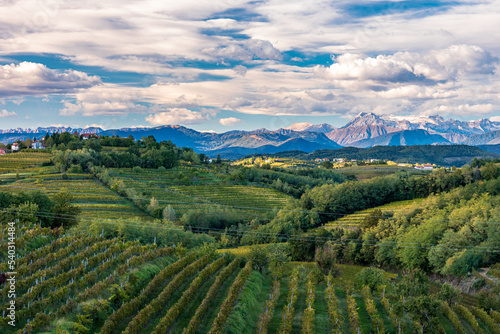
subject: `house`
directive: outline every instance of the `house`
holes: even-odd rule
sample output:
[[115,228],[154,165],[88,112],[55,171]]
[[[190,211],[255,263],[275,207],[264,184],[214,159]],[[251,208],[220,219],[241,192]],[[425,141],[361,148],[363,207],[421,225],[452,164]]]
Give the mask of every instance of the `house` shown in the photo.
[[370,159],[370,162],[377,162],[381,159]]
[[32,148],[35,149],[45,149],[45,145],[41,142],[40,141],[36,141],[32,143]]
[[415,169],[422,170],[433,170],[433,165],[429,164],[424,164],[426,165],[419,165],[415,166]]
[[0,155],[5,155],[6,154],[6,150],[4,148],[0,148]]
[[85,133],[81,135],[83,140],[89,139],[90,138],[94,136],[97,138],[100,136],[93,134],[89,133]]
[[13,143],[11,147],[12,151],[18,151],[19,149],[19,145],[17,143]]

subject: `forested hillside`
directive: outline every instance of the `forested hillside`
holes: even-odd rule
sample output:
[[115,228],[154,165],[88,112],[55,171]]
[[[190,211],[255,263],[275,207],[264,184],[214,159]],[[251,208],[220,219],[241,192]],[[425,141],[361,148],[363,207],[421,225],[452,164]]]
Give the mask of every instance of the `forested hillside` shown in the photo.
[[352,147],[346,147],[335,150],[318,150],[312,153],[308,154],[304,152],[281,152],[274,154],[268,154],[265,156],[312,160],[319,158],[338,158],[362,160],[373,159],[382,159],[405,163],[431,163],[446,166],[462,166],[471,162],[475,158],[489,159],[500,158],[496,153],[487,152],[477,147],[462,145],[416,145],[412,146],[377,146],[365,149]]

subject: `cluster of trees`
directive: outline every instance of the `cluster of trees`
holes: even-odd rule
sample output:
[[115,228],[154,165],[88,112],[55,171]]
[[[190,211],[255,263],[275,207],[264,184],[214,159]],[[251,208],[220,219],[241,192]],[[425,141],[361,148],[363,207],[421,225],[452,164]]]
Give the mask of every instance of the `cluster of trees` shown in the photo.
[[420,203],[412,205],[395,215],[385,211],[383,215],[374,214],[372,221],[365,229],[350,230],[338,228],[331,231],[298,234],[288,242],[292,248],[295,260],[310,260],[314,255],[314,250],[321,245],[322,240],[332,240],[328,243],[334,254],[337,261],[344,263],[367,264],[375,264],[387,267],[398,267],[410,269],[418,268],[446,275],[461,276],[466,275],[476,268],[489,266],[500,261],[500,253],[497,248],[500,243],[500,226],[496,222],[500,221],[500,213],[498,209],[500,202],[500,179],[494,179],[486,182],[471,184],[440,195],[434,195]]
[[270,186],[282,192],[298,198],[309,188],[324,184],[335,184],[344,182],[346,178],[343,174],[329,170],[314,168],[293,169],[273,168],[268,169],[264,168],[252,168],[245,167],[231,171],[231,179],[240,182],[254,182]]
[[[329,240],[337,261],[346,263],[367,264],[373,263],[383,266],[397,266],[410,269],[417,268],[461,277],[479,266],[486,266],[500,261],[500,253],[495,251],[500,243],[500,224],[490,223],[500,221],[500,213],[497,209],[500,204],[500,169],[490,162],[479,168],[464,168],[451,173],[441,170],[424,177],[407,177],[403,175],[387,176],[359,182],[347,182],[336,185],[323,185],[309,190],[298,200],[294,200],[279,212],[271,222],[249,230],[241,239],[242,243],[288,242],[293,250],[292,255],[295,260],[312,260],[315,250]],[[397,213],[377,211],[367,218],[363,228],[353,230],[343,229],[307,231],[345,214],[395,201],[429,196],[428,198]]]
[[79,222],[77,216],[81,209],[70,203],[74,200],[73,195],[63,192],[58,193],[51,199],[46,195],[39,191],[31,191],[29,192],[20,192],[16,193],[6,192],[0,192],[0,223],[6,223],[18,219],[21,223],[36,224],[40,223],[44,227],[56,228],[62,226],[70,227],[75,225]]

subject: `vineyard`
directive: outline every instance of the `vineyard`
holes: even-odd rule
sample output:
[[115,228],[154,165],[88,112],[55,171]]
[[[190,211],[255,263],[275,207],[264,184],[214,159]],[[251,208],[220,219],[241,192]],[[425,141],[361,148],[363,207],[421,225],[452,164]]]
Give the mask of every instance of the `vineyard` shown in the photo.
[[93,219],[115,219],[119,215],[121,219],[126,219],[134,217],[139,217],[146,220],[151,220],[152,218],[136,208],[132,202],[121,197],[94,179],[88,174],[67,174],[67,178],[63,179],[61,174],[36,174],[5,185],[0,185],[0,190],[21,191],[39,190],[48,195],[52,196],[59,192],[65,192],[73,195],[74,199],[73,203],[81,209],[80,219],[86,220]]
[[122,182],[126,188],[132,188],[138,193],[149,198],[153,197],[164,206],[171,204],[178,216],[178,217],[190,210],[205,206],[220,205],[235,209],[245,217],[250,219],[264,217],[271,211],[283,207],[288,198],[288,196],[273,189],[254,186],[234,185],[223,185],[216,175],[202,168],[186,167],[178,167],[167,171],[145,171],[135,172],[130,169],[110,169],[110,176],[114,179],[115,183]]
[[8,154],[0,156],[0,174],[10,172],[20,171],[27,168],[32,167],[40,166],[41,164],[50,160],[50,153],[39,153],[31,152],[27,153],[21,152],[19,153]]
[[[406,210],[410,205],[421,202],[424,199],[415,199],[413,200],[408,200],[389,203],[381,206],[368,209],[356,212],[352,214],[346,215],[340,215],[336,220],[332,221],[325,225],[325,228],[329,229],[337,227],[352,228],[359,227],[367,217],[373,216],[373,215],[374,211],[379,210],[383,213],[385,212],[389,212],[394,215],[400,211]],[[383,217],[374,216],[376,218],[381,218]]]
[[[324,276],[318,278],[314,263],[293,263],[276,274],[261,274],[249,261],[226,252],[215,252],[205,249],[188,251],[181,247],[159,247],[155,244],[141,244],[136,241],[123,241],[119,238],[107,239],[100,235],[85,234],[59,235],[50,229],[20,227],[17,232],[21,251],[17,261],[16,305],[18,324],[15,329],[8,325],[8,293],[11,285],[6,284],[0,290],[2,333],[31,333],[60,332],[112,334],[117,333],[362,333],[410,333],[420,330],[420,323],[409,314],[399,317],[392,307],[398,299],[385,293],[385,288],[373,291],[367,286],[360,289],[354,288],[340,277]],[[445,333],[499,333],[499,312],[443,302],[440,324]],[[6,241],[8,228],[4,228],[1,235],[2,244]],[[6,271],[6,262],[2,261],[0,271]]]

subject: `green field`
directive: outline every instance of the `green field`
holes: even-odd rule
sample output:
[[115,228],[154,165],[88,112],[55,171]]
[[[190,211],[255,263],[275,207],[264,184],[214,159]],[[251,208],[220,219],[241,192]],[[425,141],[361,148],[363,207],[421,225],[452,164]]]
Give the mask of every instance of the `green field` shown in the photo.
[[[190,210],[209,205],[221,205],[236,210],[249,219],[266,217],[271,211],[282,208],[289,197],[273,189],[254,186],[232,185],[223,184],[215,173],[205,169],[192,167],[182,167],[166,171],[144,170],[136,174],[130,169],[110,169],[110,176],[117,182],[122,181],[126,187],[134,189],[140,194],[149,198],[153,197],[159,202],[160,206],[172,205],[178,217]],[[182,185],[183,181],[188,176],[190,185]]]
[[342,167],[335,170],[347,176],[353,176],[360,180],[368,179],[376,177],[394,174],[400,172],[404,172],[410,175],[422,175],[429,174],[429,171],[420,171],[410,167],[391,166],[385,165],[369,165],[363,166]]
[[0,174],[5,173],[19,171],[32,167],[36,167],[41,165],[42,163],[50,161],[50,153],[28,152],[20,152],[18,153],[13,153],[0,156]]
[[135,217],[150,221],[151,217],[140,210],[130,201],[121,197],[94,179],[88,174],[68,174],[68,179],[62,179],[62,174],[44,174],[40,175],[33,175],[5,185],[0,185],[0,191],[24,191],[39,190],[46,194],[50,197],[59,192],[66,192],[74,196],[73,204],[81,208],[80,219],[84,222],[90,219],[107,219],[126,220]]
[[416,199],[412,200],[408,200],[389,203],[381,206],[360,211],[347,215],[339,216],[340,218],[330,222],[323,227],[329,229],[339,227],[350,228],[354,228],[360,226],[363,222],[365,218],[369,216],[374,210],[379,209],[383,212],[390,212],[395,213],[400,210],[403,210],[409,206],[416,203],[423,201],[423,199]]
[[[54,333],[56,329],[101,334],[128,333],[281,333],[283,327],[289,333],[301,333],[306,322],[313,333],[382,333],[397,333],[398,320],[391,307],[397,298],[382,299],[382,292],[354,289],[351,284],[354,276],[364,267],[341,265],[341,275],[335,278],[327,277],[317,282],[308,275],[315,267],[315,263],[293,262],[283,272],[282,277],[266,274],[252,269],[252,265],[244,260],[219,253],[196,252],[180,256],[176,247],[158,247],[154,244],[141,245],[135,241],[124,242],[117,239],[107,240],[100,236],[80,233],[75,235],[48,236],[40,246],[18,257],[18,271],[23,274],[16,284],[21,297],[17,299],[19,321],[15,329],[8,326],[5,318],[0,318],[1,333],[14,333],[19,330],[34,333]],[[496,333],[487,327],[496,321],[486,312],[479,317],[475,312],[471,317],[458,306],[451,307],[460,324],[452,323],[446,315],[439,320],[446,333],[453,333],[455,326],[462,326],[471,334],[472,318],[485,333]],[[411,317],[405,316],[402,320],[403,333],[412,333],[415,328]],[[8,300],[6,287],[0,290],[1,309],[6,310]],[[31,258],[41,258],[35,264]],[[392,280],[396,275],[387,274]],[[334,315],[341,321],[333,321]],[[30,288],[37,281],[35,289]]]

